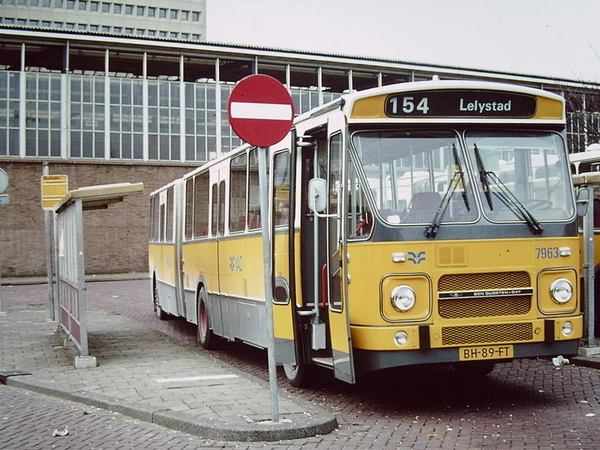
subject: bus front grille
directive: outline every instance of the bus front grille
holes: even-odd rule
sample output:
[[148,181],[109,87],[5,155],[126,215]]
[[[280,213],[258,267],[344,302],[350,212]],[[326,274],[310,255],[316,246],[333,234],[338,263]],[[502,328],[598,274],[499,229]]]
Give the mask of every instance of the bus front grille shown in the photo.
[[[502,316],[511,316],[526,315],[532,308],[532,295],[511,295],[505,290],[522,290],[531,294],[531,281],[528,273],[523,271],[516,272],[504,272],[453,274],[443,275],[438,282],[438,294],[451,294],[438,299],[438,312],[441,318],[450,319]],[[503,295],[493,295],[495,290],[504,290]],[[483,293],[487,295],[476,295],[470,296],[469,293]],[[452,293],[459,293],[455,298]]]
[[512,297],[494,297],[463,299],[445,299],[439,301],[438,311],[441,317],[448,319],[483,317],[519,315],[527,314],[530,310],[531,306],[531,296],[516,296]]
[[529,287],[531,284],[529,273],[522,271],[517,272],[503,272],[481,273],[457,274],[449,274],[441,276],[438,283],[438,291],[467,291],[521,288]]
[[529,341],[533,339],[533,328],[532,323],[504,323],[502,324],[461,326],[457,327],[446,327],[442,328],[442,345],[449,346],[484,344],[500,342],[504,343],[508,342]]

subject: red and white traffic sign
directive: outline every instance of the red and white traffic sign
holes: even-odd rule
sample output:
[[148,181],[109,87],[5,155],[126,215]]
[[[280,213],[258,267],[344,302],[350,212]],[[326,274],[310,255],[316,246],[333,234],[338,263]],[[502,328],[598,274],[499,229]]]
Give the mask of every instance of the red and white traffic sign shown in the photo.
[[231,92],[228,101],[228,112],[230,124],[239,137],[247,143],[260,147],[268,147],[282,140],[290,130],[294,116],[294,106],[293,101],[285,86],[276,79],[267,75],[260,74],[246,77],[239,81]]

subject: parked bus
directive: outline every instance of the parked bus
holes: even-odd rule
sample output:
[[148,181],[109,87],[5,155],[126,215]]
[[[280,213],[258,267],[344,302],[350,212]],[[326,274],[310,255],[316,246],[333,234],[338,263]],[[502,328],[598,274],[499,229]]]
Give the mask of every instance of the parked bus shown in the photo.
[[[595,280],[594,287],[594,312],[595,330],[597,331],[600,324],[600,289],[600,240],[597,236],[600,232],[600,187],[594,184],[593,215],[593,232],[594,236],[593,241],[594,259],[590,266],[593,271]],[[584,174],[586,179],[591,180],[590,173],[600,177],[600,144],[591,144],[585,152],[571,153],[569,157],[571,165],[571,170],[574,177]],[[583,240],[583,225],[580,234]],[[586,262],[582,261],[581,267],[585,267]]]
[[[351,383],[369,372],[408,365],[449,364],[464,374],[483,375],[492,370],[496,362],[522,358],[577,354],[583,326],[579,296],[579,252],[575,202],[566,148],[564,99],[542,90],[487,82],[434,81],[403,83],[352,93],[296,118],[288,136],[268,149],[269,201],[268,221],[271,239],[274,339],[275,356],[292,384],[302,386],[318,373],[314,366],[330,368],[338,379]],[[198,325],[198,340],[208,349],[219,339],[236,340],[266,349],[268,343],[257,150],[246,144],[151,193],[150,273],[156,314],[179,316]]]

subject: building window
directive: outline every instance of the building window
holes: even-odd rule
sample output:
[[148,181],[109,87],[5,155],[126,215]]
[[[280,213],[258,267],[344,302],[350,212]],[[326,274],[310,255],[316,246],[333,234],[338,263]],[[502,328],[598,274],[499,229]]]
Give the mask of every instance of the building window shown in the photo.
[[173,19],[177,19],[178,17],[179,10],[173,9],[171,9],[170,12],[170,18]]
[[18,0],[18,5],[26,5],[26,0]]
[[114,4],[113,8],[113,12],[116,14],[121,14],[122,12],[122,4]]
[[54,22],[54,27],[57,28],[63,28],[64,25],[63,22]]
[[148,106],[149,160],[176,161],[181,161],[181,128],[180,123],[181,119],[180,104],[182,100],[180,97],[180,82],[162,81],[148,82]]
[[148,30],[147,34],[149,35],[147,36],[151,36],[154,37],[156,35],[156,31],[154,30]]
[[110,4],[105,2],[103,2],[102,5],[102,12],[110,12]]
[[141,80],[121,79],[110,79],[110,157],[113,159],[132,159],[139,160],[143,159],[143,84]]
[[129,34],[129,35],[133,34],[133,28],[127,27],[125,29],[125,34]]
[[45,7],[51,7],[51,0],[43,0],[42,2],[42,6]]
[[185,10],[181,11],[181,20],[189,20],[190,11],[186,11]]
[[74,9],[75,9],[75,0],[67,0],[67,9],[71,10]]
[[103,77],[73,76],[71,78],[71,97],[70,101],[71,113],[70,121],[71,133],[71,150],[70,157],[75,158],[105,158],[105,96],[104,92],[105,86],[105,81]]
[[42,27],[49,27],[51,26],[51,22],[49,21],[44,21],[46,20],[42,21],[42,24],[41,22]]
[[137,6],[137,16],[144,16],[145,14],[145,7],[143,6]]
[[98,31],[99,28],[98,25],[89,25],[90,32],[91,31]]
[[180,39],[185,39],[185,40],[189,39],[189,33],[181,33],[180,37],[182,38]]
[[136,31],[137,35],[143,36],[145,34],[145,30],[143,29],[137,29]]
[[59,8],[59,9],[63,7],[63,0],[55,0],[54,2],[55,8]]
[[87,10],[87,1],[83,0],[79,0],[78,5],[80,10],[84,11]]
[[37,7],[39,4],[39,0],[30,0],[29,5],[32,6]]
[[77,29],[81,31],[85,31],[87,29],[87,25],[85,24],[78,24]]
[[[6,114],[0,114],[0,156],[19,156],[19,121],[18,114]],[[26,76],[18,72],[0,71],[0,110],[5,111],[20,111],[19,89],[21,76]]]
[[159,31],[159,37],[164,38],[168,37],[167,36],[167,33],[164,31]]
[[165,8],[160,8],[159,11],[159,17],[162,18],[166,18],[167,16],[167,9]]
[[113,32],[116,33],[121,33],[122,31],[122,27],[118,27],[117,26],[113,27]]
[[148,17],[155,17],[156,15],[156,8],[154,7],[148,7]]
[[26,24],[26,20],[24,19],[17,19],[16,24],[21,26],[25,26]]
[[106,33],[110,32],[110,26],[102,26],[101,29],[102,32]]
[[35,157],[61,157],[60,145],[61,125],[61,84],[60,75],[52,74],[28,73],[25,80],[26,86],[25,155]]
[[198,34],[194,34],[196,33],[192,34],[192,40],[200,40],[200,35]]
[[93,12],[97,12],[99,9],[99,2],[95,1],[91,1],[93,2],[90,2],[90,10]]
[[37,20],[29,20],[29,26],[36,27],[39,25],[39,21]]
[[128,15],[132,15],[133,13],[133,5],[125,5],[125,14]]
[[200,12],[192,12],[192,21],[194,21],[196,22],[200,20]]

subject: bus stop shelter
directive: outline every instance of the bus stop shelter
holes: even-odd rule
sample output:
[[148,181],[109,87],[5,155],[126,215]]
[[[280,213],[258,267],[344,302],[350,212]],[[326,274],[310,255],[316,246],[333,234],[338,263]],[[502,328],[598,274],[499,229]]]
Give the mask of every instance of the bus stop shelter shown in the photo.
[[75,356],[75,368],[82,368],[97,367],[96,358],[89,354],[88,343],[87,312],[87,305],[85,281],[85,272],[83,211],[95,209],[106,209],[111,205],[122,201],[126,197],[133,194],[140,194],[143,190],[143,183],[120,183],[114,184],[84,187],[70,191],[54,206],[54,235],[56,255],[58,321],[60,326],[79,351],[79,356]]

